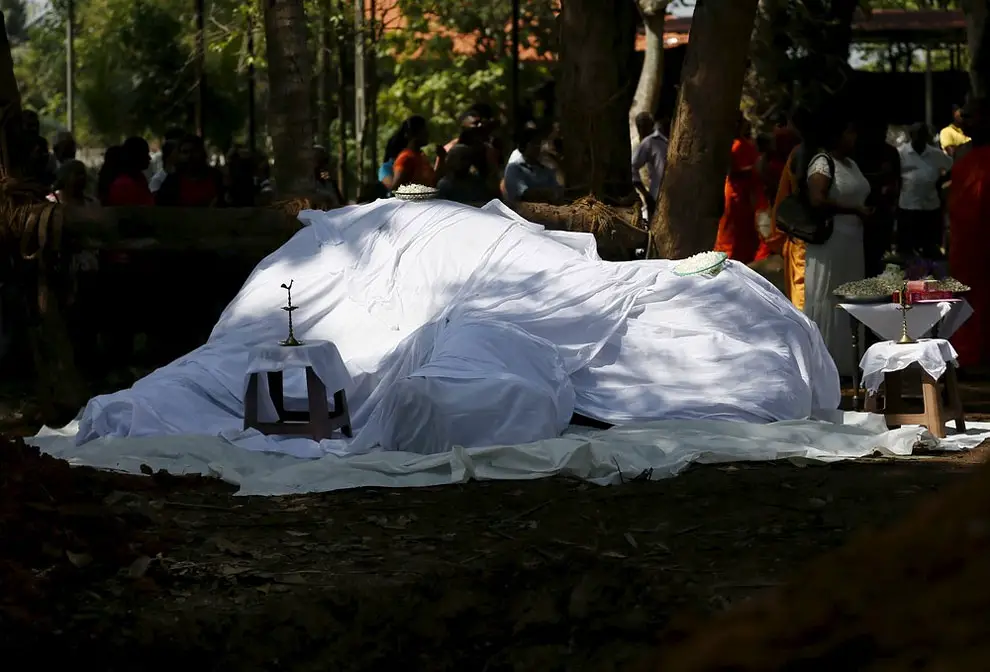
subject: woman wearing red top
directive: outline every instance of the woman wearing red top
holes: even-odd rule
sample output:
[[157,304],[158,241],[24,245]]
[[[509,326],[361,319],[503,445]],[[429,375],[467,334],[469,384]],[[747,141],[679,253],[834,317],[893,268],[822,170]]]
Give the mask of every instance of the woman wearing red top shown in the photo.
[[183,139],[179,145],[176,158],[175,171],[166,178],[156,195],[157,205],[187,207],[216,207],[224,204],[223,176],[220,172],[208,164],[206,149],[203,140],[197,136],[190,135]]
[[150,191],[144,172],[150,165],[150,150],[147,142],[141,138],[133,137],[127,139],[122,146],[120,154],[120,172],[111,177],[104,202],[105,206],[149,206],[154,205],[154,199]]
[[429,142],[429,129],[426,121],[421,115],[408,118],[389,142],[404,141],[405,148],[397,156],[394,163],[392,188],[393,192],[403,185],[418,184],[430,187],[436,187],[439,177],[443,175],[446,152],[441,145],[436,147],[438,159],[436,171],[427,159],[421,148]]

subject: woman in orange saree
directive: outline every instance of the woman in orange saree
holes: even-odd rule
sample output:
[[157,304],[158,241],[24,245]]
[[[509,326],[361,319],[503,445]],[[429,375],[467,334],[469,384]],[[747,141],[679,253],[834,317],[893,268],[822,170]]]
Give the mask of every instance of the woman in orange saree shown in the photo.
[[781,233],[776,225],[776,218],[777,206],[790,195],[797,191],[797,179],[794,166],[803,159],[795,157],[803,156],[803,146],[799,145],[791,151],[781,176],[773,209],[773,230],[782,242],[782,255],[784,259],[785,285],[786,294],[799,311],[803,311],[805,302],[804,285],[807,246],[803,241],[792,239]]
[[949,270],[953,277],[972,288],[967,297],[975,312],[950,339],[957,352],[959,364],[964,367],[983,367],[990,363],[987,347],[990,343],[990,279],[986,273],[987,259],[987,224],[990,220],[990,125],[983,105],[973,105],[964,113],[973,148],[955,162],[952,169],[949,202]]
[[737,135],[732,146],[730,171],[725,183],[725,196],[724,209],[719,226],[714,250],[725,252],[729,258],[748,264],[754,261],[760,242],[760,238],[756,226],[756,214],[762,191],[755,168],[759,158],[759,152],[754,142],[748,138],[748,124],[741,115]]

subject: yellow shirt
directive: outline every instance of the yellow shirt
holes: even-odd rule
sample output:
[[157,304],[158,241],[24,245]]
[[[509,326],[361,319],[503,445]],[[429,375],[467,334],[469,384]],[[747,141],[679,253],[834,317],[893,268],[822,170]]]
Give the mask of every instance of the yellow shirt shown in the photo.
[[960,146],[970,141],[970,138],[965,135],[958,127],[953,124],[948,126],[941,130],[940,135],[940,145],[943,150]]

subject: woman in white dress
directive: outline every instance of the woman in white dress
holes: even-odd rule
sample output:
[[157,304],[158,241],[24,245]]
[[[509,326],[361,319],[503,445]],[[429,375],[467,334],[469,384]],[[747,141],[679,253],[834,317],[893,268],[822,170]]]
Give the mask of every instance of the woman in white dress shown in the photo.
[[818,326],[841,375],[850,377],[858,364],[854,359],[851,347],[851,329],[848,315],[837,308],[837,300],[833,293],[839,285],[864,278],[865,270],[863,235],[863,223],[871,210],[864,205],[870,193],[870,184],[851,157],[856,141],[856,127],[848,120],[832,117],[819,129],[818,142],[819,149],[812,157],[807,167],[808,196],[813,207],[824,209],[834,215],[834,232],[826,243],[819,245],[807,245],[804,312]]

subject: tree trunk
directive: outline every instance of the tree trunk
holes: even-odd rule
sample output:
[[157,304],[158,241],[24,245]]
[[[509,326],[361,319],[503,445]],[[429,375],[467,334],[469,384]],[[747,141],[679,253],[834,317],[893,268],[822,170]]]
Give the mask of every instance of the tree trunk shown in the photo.
[[[336,69],[337,94],[336,94],[338,130],[338,186],[345,200],[348,200],[350,194],[348,174],[348,157],[347,100],[345,94],[347,79],[346,74],[347,52],[346,31],[338,21],[335,25],[334,40],[337,48]],[[335,8],[338,15],[344,17],[346,8],[344,0],[338,0],[335,4]]]
[[562,137],[566,148],[563,162],[568,187],[579,188],[603,201],[620,201],[633,192],[630,170],[631,155],[627,127],[632,95],[628,82],[634,59],[636,11],[631,0],[564,0],[560,16],[559,106]]
[[636,117],[643,112],[655,115],[662,89],[664,66],[664,48],[663,37],[666,14],[666,10],[670,0],[636,0],[637,7],[643,19],[645,27],[646,47],[643,65],[629,113],[629,124],[631,147],[634,152],[640,142],[639,134],[635,121]]
[[[60,309],[57,241],[61,223],[59,209],[44,202],[44,193],[36,185],[18,182],[27,164],[28,154],[22,127],[21,105],[3,13],[0,11],[0,184],[0,210],[4,219],[0,224],[4,252],[9,255],[13,267],[12,278],[17,282],[19,311],[14,322],[24,328],[33,360],[38,399],[44,421],[54,424],[71,418],[88,397],[86,386],[74,362],[73,345]],[[20,234],[27,229],[29,235]]]
[[646,249],[649,243],[648,233],[639,227],[640,207],[609,207],[591,198],[583,197],[570,204],[559,206],[536,203],[519,203],[514,209],[527,220],[543,225],[549,230],[590,233],[595,236],[599,256],[606,261],[630,261],[635,259],[637,249]]
[[307,26],[303,0],[264,0],[264,16],[267,47],[269,91],[269,114],[268,123],[274,151],[274,169],[276,186],[281,194],[310,194],[316,190],[314,170],[314,137],[311,88],[312,80],[311,56],[307,44]]
[[158,208],[136,207],[82,208],[69,206],[61,208],[64,219],[62,234],[65,248],[69,250],[126,250],[184,252],[232,252],[248,262],[256,263],[285,243],[302,227],[292,212],[279,207],[206,209],[202,208]]
[[674,127],[671,134],[668,160],[659,205],[650,226],[661,254],[667,258],[680,258],[712,249],[723,207],[724,185],[732,142],[738,118],[741,93],[749,46],[758,0],[698,0],[692,22],[691,38],[683,71]]
[[786,16],[788,0],[760,0],[750,48],[751,66],[745,78],[743,97],[757,131],[762,131],[774,114],[788,109],[791,82],[785,81],[781,74],[781,66],[787,62],[788,38],[786,34],[781,35],[782,17]]
[[3,12],[0,12],[0,177],[21,175],[26,163],[27,153],[23,143],[21,112],[21,100],[14,72],[11,51],[6,29]]
[[961,5],[965,19],[967,38],[967,44],[970,56],[970,67],[969,71],[971,87],[971,98],[985,98],[990,92],[990,45],[986,44],[987,25],[990,20],[990,10],[988,0],[962,0]]
[[319,144],[324,145],[329,150],[331,145],[330,118],[331,95],[333,74],[331,28],[331,11],[330,0],[325,0],[319,4],[320,38],[317,74],[317,118],[316,137]]

